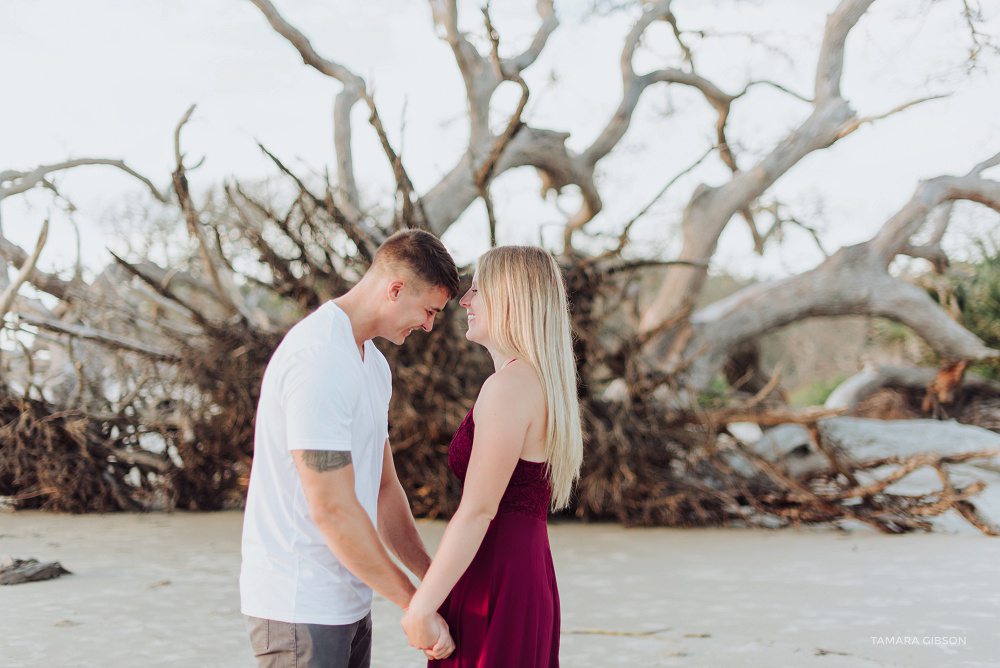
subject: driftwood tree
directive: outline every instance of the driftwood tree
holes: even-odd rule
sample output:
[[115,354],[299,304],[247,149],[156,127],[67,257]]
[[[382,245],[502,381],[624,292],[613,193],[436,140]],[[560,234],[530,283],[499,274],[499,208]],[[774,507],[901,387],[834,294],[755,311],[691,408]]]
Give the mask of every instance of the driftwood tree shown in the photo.
[[[853,517],[890,532],[929,527],[923,518],[953,508],[985,531],[994,531],[969,500],[983,485],[953,486],[948,464],[997,456],[997,450],[852,460],[848,445],[824,438],[823,419],[852,410],[850,398],[828,408],[793,410],[782,402],[779,376],[761,369],[755,345],[761,336],[798,321],[819,316],[860,315],[885,318],[907,325],[941,357],[943,369],[917,373],[939,407],[964,380],[965,364],[997,356],[923,289],[891,274],[888,267],[900,254],[929,259],[940,272],[949,264],[941,245],[955,201],[970,200],[1000,212],[1000,183],[983,175],[1000,162],[1000,153],[973,167],[965,176],[941,176],[917,184],[913,197],[866,242],[840,249],[811,271],[743,290],[696,310],[721,234],[734,220],[749,227],[759,252],[785,220],[765,195],[795,165],[859,129],[926,100],[904,100],[890,111],[861,116],[841,94],[847,40],[875,0],[843,0],[826,19],[811,95],[798,95],[775,81],[753,80],[730,92],[703,75],[670,0],[643,2],[621,51],[622,101],[597,136],[579,153],[566,147],[567,133],[535,126],[522,118],[530,90],[521,75],[538,60],[559,24],[552,0],[537,0],[538,28],[524,51],[507,54],[486,10],[482,26],[460,26],[456,0],[430,0],[433,27],[451,49],[467,93],[469,147],[444,177],[424,194],[417,193],[385,130],[366,80],[317,50],[270,0],[248,0],[309,66],[341,84],[333,109],[337,183],[309,184],[271,155],[295,195],[283,206],[234,181],[196,205],[188,183],[180,136],[191,110],[175,131],[176,165],[169,194],[118,160],[79,160],[0,175],[0,201],[34,187],[52,187],[48,174],[88,164],[112,165],[141,180],[187,229],[191,252],[167,268],[142,257],[118,258],[88,285],[79,271],[69,280],[34,269],[45,235],[32,255],[0,238],[0,254],[19,272],[0,300],[13,335],[5,364],[4,426],[0,431],[0,490],[17,504],[80,510],[159,505],[210,508],[239,502],[249,464],[254,404],[262,368],[283,332],[303,313],[348,288],[363,272],[380,240],[400,227],[422,227],[441,235],[478,199],[485,202],[493,240],[496,226],[489,186],[511,169],[533,167],[545,191],[578,188],[582,205],[566,217],[560,258],[573,299],[581,393],[590,441],[575,512],[582,517],[613,517],[631,523],[706,524],[740,519],[821,522]],[[596,172],[628,131],[639,100],[653,87],[692,87],[714,108],[714,144],[703,159],[718,158],[731,174],[725,182],[695,187],[683,211],[681,252],[669,261],[629,254],[629,222],[615,247],[595,254],[579,245],[580,235],[603,208]],[[391,439],[416,511],[433,516],[452,508],[443,452],[450,434],[488,370],[460,335],[453,305],[431,337],[388,351],[396,373]],[[772,86],[804,105],[800,123],[759,160],[740,155],[726,125],[731,111],[756,86]],[[353,164],[351,111],[362,103],[396,178],[392,219],[379,219],[360,198]],[[783,460],[737,439],[726,426],[738,421],[804,425],[812,451],[827,463],[793,474]],[[884,465],[906,473],[919,463],[939,470],[943,487],[924,495],[896,494],[862,474]],[[634,56],[651,25],[669,24],[681,55],[671,67],[637,72]],[[636,273],[649,266],[666,267],[655,298],[631,324],[622,319],[621,296]],[[510,118],[491,117],[490,102],[504,81],[520,87],[521,99]],[[733,386],[727,405],[701,407],[697,398],[721,372]],[[23,282],[57,299],[55,308],[17,294]],[[485,31],[482,43],[466,30]]]

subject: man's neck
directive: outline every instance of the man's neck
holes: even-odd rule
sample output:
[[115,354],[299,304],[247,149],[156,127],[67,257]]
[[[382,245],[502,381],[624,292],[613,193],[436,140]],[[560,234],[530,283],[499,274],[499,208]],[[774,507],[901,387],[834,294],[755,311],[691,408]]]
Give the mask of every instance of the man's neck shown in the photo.
[[365,294],[360,283],[343,295],[332,301],[345,312],[349,319],[356,344],[363,360],[364,356],[364,342],[375,337],[375,330],[376,316],[371,311],[370,305],[374,303],[370,297]]

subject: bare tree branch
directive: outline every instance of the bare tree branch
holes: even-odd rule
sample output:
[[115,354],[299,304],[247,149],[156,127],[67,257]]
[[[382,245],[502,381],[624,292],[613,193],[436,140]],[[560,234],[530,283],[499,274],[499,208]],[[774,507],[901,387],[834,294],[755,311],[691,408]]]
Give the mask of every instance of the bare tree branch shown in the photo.
[[1000,151],[998,153],[976,165],[966,176],[980,176],[984,171],[1000,165]]
[[815,101],[782,85],[768,80],[755,80],[746,84],[743,90],[734,97],[742,97],[748,92],[751,87],[761,85],[766,85],[772,87],[806,103],[812,104]]
[[632,115],[644,89],[657,81],[675,81],[692,84],[695,80],[705,81],[696,75],[678,70],[661,70],[640,76],[636,74],[633,65],[633,57],[642,36],[650,25],[671,15],[670,0],[661,0],[647,5],[626,37],[621,56],[621,68],[623,84],[623,97],[618,109],[605,128],[589,148],[583,152],[583,159],[592,166],[608,154],[624,135],[628,128]]
[[46,242],[48,231],[49,221],[45,219],[34,250],[29,258],[23,262],[17,275],[0,296],[0,329],[3,328],[5,318],[13,303],[21,286],[28,280],[35,268],[37,261]]
[[170,351],[135,340],[130,340],[112,333],[81,325],[75,325],[38,316],[21,314],[20,318],[22,322],[56,332],[96,342],[114,348],[132,351],[156,360],[171,362],[176,362],[180,359]]
[[184,115],[176,127],[174,136],[176,167],[173,177],[174,188],[186,221],[189,233],[197,242],[202,263],[221,301],[233,314],[237,314],[249,322],[256,322],[260,325],[264,325],[246,304],[235,285],[232,274],[221,257],[221,250],[211,246],[205,236],[199,216],[191,198],[180,146],[180,135],[183,127],[189,120],[196,106],[192,105]]
[[[853,411],[859,403],[875,392],[885,387],[918,390],[926,389],[935,379],[937,371],[931,368],[908,367],[885,365],[866,365],[863,370],[843,381],[828,397],[824,404],[826,408],[836,409],[840,408]],[[1000,382],[968,374],[962,380],[959,386],[981,393],[1000,397]]]
[[[82,291],[77,283],[64,280],[53,274],[43,272],[35,268],[27,281],[38,289],[64,300],[69,301],[88,297],[86,292]],[[22,267],[28,261],[29,255],[21,248],[4,237],[0,235],[0,256],[13,266]]]
[[489,185],[497,162],[501,154],[516,134],[524,125],[521,118],[529,97],[529,90],[527,85],[518,73],[503,74],[503,67],[499,55],[499,36],[492,24],[487,6],[483,11],[486,28],[492,44],[491,56],[496,71],[501,78],[518,84],[521,89],[521,96],[517,107],[507,124],[506,128],[495,140],[486,161],[476,170],[475,183],[485,205],[488,217],[490,234],[490,247],[496,247],[496,220]]
[[849,33],[875,0],[843,0],[827,20],[817,68],[814,97],[816,106],[821,106],[826,103],[840,98],[840,85],[843,73],[845,43]]
[[767,205],[754,207],[754,213],[765,212],[770,213],[774,220],[772,224],[764,234],[760,236],[759,241],[754,242],[759,244],[755,247],[759,252],[770,238],[781,233],[785,224],[792,224],[808,232],[824,257],[829,257],[830,253],[825,248],[815,227],[806,223],[795,216],[783,213],[781,203],[776,200]]
[[889,275],[873,240],[867,243],[843,248],[814,270],[790,278],[755,284],[694,313],[689,320],[694,333],[681,350],[706,350],[690,372],[689,387],[706,387],[715,369],[724,361],[726,352],[741,342],[807,317],[849,315],[868,315],[886,318],[906,325],[945,358],[980,360],[999,356],[1000,352],[991,348],[957,322],[921,288],[904,282]]
[[[491,60],[481,54],[458,29],[456,0],[430,0],[434,22],[452,49],[464,81],[469,102],[470,134],[469,150],[461,159],[422,199],[431,231],[440,236],[483,192],[476,178],[485,170],[493,177],[515,167],[529,165],[536,167],[543,181],[542,192],[559,191],[568,184],[579,185],[585,204],[567,223],[575,230],[600,212],[603,205],[593,180],[593,167],[565,147],[566,134],[509,123],[499,142],[489,129],[489,102],[500,83],[507,79],[517,82],[516,76],[535,60],[557,24],[549,1],[538,1],[537,8],[543,23],[527,51],[512,59],[500,59],[498,54]],[[487,200],[487,213],[491,215],[491,204]],[[509,142],[503,135],[513,135]],[[502,152],[495,156],[498,145]]]
[[[696,190],[685,210],[682,222],[683,244],[677,259],[705,263],[715,251],[720,235],[734,215],[745,209],[779,178],[808,154],[831,145],[837,140],[839,129],[855,115],[840,94],[840,83],[843,72],[845,38],[874,0],[842,0],[827,21],[817,69],[815,98],[811,115],[773,148],[771,152],[754,166],[735,173],[731,181],[717,187],[703,186]],[[640,324],[641,331],[655,329],[658,323],[670,318],[691,294],[698,294],[704,284],[706,272],[694,268],[676,267],[669,270],[656,298],[643,315]]]
[[[909,241],[927,218],[927,213],[945,201],[961,199],[975,201],[1000,211],[1000,183],[977,177],[949,177],[945,176],[922,182],[909,202],[868,242],[843,248],[813,270],[784,279],[755,284],[692,313],[685,335],[661,336],[653,340],[655,355],[668,376],[685,369],[685,390],[705,388],[731,349],[743,342],[802,319],[819,316],[864,315],[883,317],[908,326],[946,360],[989,360],[1000,355],[958,322],[923,289],[890,276],[887,267],[896,254],[909,249]],[[696,271],[680,265],[669,269]]]
[[45,177],[52,173],[65,170],[84,165],[103,165],[116,167],[144,183],[156,199],[161,202],[167,203],[167,199],[155,186],[150,180],[126,165],[124,161],[100,158],[80,158],[50,165],[43,165],[27,172],[22,172],[11,170],[0,172],[0,200],[10,196],[24,192],[40,184],[50,187]]
[[384,129],[372,96],[366,94],[365,99],[370,110],[369,122],[375,129],[392,168],[397,187],[397,192],[401,200],[401,207],[400,214],[396,220],[396,229],[407,227],[418,227],[422,228],[426,226],[426,220],[420,200],[415,195],[415,190],[402,162],[401,156],[396,153],[392,147]]
[[[1000,183],[972,176],[958,177],[943,176],[921,182],[910,201],[895,215],[887,222],[871,242],[885,265],[889,264],[896,255],[906,250],[911,250],[910,241],[926,222],[930,213],[942,203],[961,199],[974,201],[1000,212]],[[943,234],[943,229],[935,230],[935,238],[939,233]]]
[[429,0],[435,25],[444,32],[443,37],[451,47],[465,84],[469,107],[470,131],[470,150],[474,152],[480,147],[488,144],[492,136],[489,127],[489,102],[494,92],[501,82],[501,77],[490,64],[458,29],[458,13],[456,0]]
[[838,139],[842,138],[852,133],[862,125],[886,118],[902,111],[908,108],[928,101],[947,98],[949,95],[935,95],[922,98],[901,104],[886,112],[879,115],[853,119],[844,125],[841,129],[838,135]]
[[511,80],[533,64],[544,48],[550,35],[555,31],[559,24],[554,11],[552,0],[536,0],[536,10],[542,22],[530,45],[519,55],[501,60],[501,70],[504,78]]
[[366,88],[364,80],[342,65],[319,55],[310,42],[301,32],[286,21],[269,0],[248,0],[260,9],[274,30],[284,37],[296,48],[305,63],[320,72],[339,81],[344,87],[336,97],[334,111],[334,137],[337,160],[339,186],[343,192],[348,213],[354,221],[360,217],[360,204],[354,171],[351,138],[350,111],[355,103],[366,95]]
[[275,156],[266,149],[262,144],[258,143],[260,150],[271,159],[280,170],[295,182],[303,196],[318,208],[328,213],[335,223],[341,227],[355,245],[363,258],[368,262],[372,259],[378,246],[387,236],[378,228],[368,225],[362,220],[355,220],[345,216],[338,206],[329,198],[324,199],[317,196],[306,186],[304,182]]
[[[947,200],[936,208],[930,215],[930,234],[925,244],[919,246],[905,245],[901,252],[905,254],[926,259],[933,263],[936,270],[940,273],[947,267],[949,262],[941,247],[941,243],[950,223],[955,200]],[[1000,153],[998,153],[976,165],[966,176],[971,177],[979,177],[983,172],[1000,164]]]
[[156,293],[169,300],[181,308],[186,315],[203,328],[209,328],[209,318],[179,296],[170,288],[170,282],[171,274],[167,274],[162,281],[158,281],[138,267],[127,262],[114,253],[109,251],[114,261],[131,274],[153,289]]
[[[638,220],[645,216],[655,203],[681,178],[692,171],[699,165],[716,149],[713,145],[702,156],[688,167],[677,174],[661,188],[653,198],[636,214],[624,225],[616,247],[607,251],[588,260],[588,263],[595,263],[603,261],[608,258],[618,256],[623,252],[629,242],[629,235],[632,227]],[[702,263],[698,266],[706,266]]]

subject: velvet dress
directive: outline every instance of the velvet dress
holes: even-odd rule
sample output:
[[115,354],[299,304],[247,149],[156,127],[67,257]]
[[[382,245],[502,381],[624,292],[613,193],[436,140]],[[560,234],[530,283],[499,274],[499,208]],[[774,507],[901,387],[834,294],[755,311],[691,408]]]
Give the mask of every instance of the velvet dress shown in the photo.
[[[454,653],[445,660],[430,660],[427,666],[437,668],[552,668],[558,667],[560,631],[559,598],[547,531],[547,520],[551,491],[543,463],[519,459],[494,517],[475,557],[438,611],[447,622],[456,646]],[[449,448],[449,467],[464,484],[472,450],[475,425],[471,410],[454,436]]]

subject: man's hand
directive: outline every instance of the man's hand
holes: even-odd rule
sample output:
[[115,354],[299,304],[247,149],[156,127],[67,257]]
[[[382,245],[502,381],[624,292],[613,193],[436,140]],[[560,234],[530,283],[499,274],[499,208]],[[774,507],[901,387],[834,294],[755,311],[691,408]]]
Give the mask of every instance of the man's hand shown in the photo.
[[406,610],[400,622],[411,646],[423,650],[428,659],[442,659],[447,657],[455,650],[455,644],[450,635],[447,624],[443,618],[436,612],[429,615],[410,610]]

